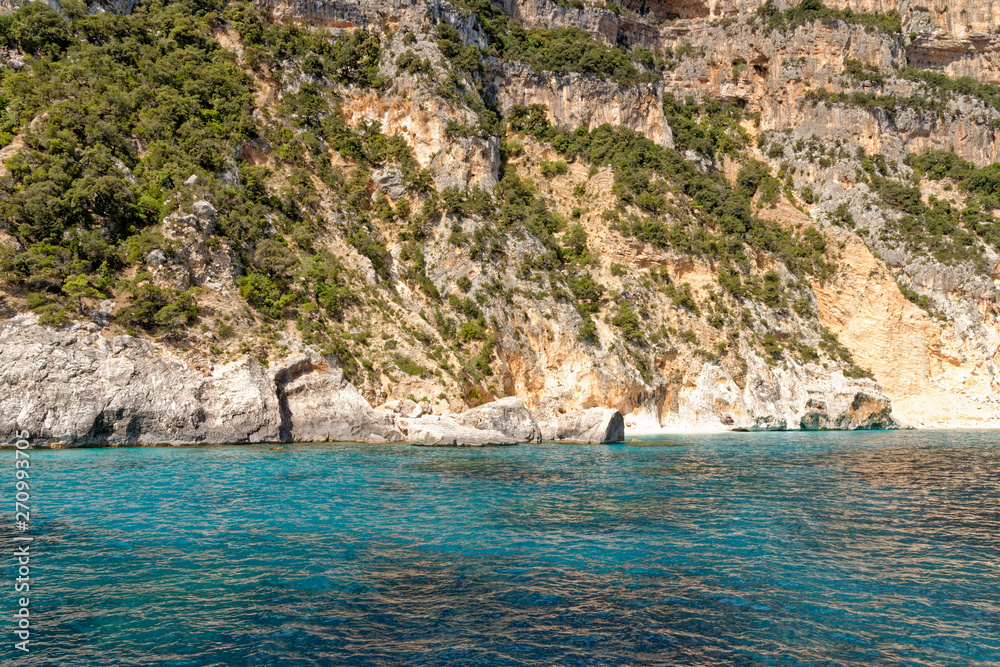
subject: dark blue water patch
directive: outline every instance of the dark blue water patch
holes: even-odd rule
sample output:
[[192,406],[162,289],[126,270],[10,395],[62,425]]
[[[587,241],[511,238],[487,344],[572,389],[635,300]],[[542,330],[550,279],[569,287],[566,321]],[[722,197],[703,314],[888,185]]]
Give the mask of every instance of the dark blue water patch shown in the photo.
[[[480,451],[361,445],[318,445],[33,451],[33,651],[25,656],[5,644],[0,653],[13,664],[93,666],[134,665],[768,665],[1000,665],[1000,450],[995,432],[783,433],[662,437],[616,446],[533,445]],[[1,572],[8,583],[16,576],[9,559]],[[4,605],[13,610],[15,598],[5,586]],[[6,524],[0,531],[5,542],[14,534]]]

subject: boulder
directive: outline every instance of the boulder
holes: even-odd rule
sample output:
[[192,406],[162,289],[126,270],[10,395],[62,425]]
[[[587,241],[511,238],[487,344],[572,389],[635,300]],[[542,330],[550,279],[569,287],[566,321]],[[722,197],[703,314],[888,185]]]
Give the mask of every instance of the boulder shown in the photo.
[[395,425],[393,416],[386,412],[372,409],[367,400],[344,376],[342,370],[332,362],[318,355],[299,355],[288,360],[273,371],[272,375],[282,416],[282,440],[300,442],[346,441],[363,442],[394,442],[403,440],[403,435]]
[[148,252],[145,258],[147,264],[153,267],[159,267],[166,263],[167,259],[165,253],[157,248]]
[[402,199],[406,194],[406,189],[403,183],[403,174],[399,169],[392,167],[386,167],[372,172],[372,180],[376,188],[394,200]]
[[618,410],[611,408],[590,408],[577,410],[561,415],[555,423],[551,423],[542,428],[542,435],[547,440],[554,440],[587,443],[611,443],[624,441],[624,417]]
[[210,202],[203,200],[198,200],[192,206],[192,212],[201,222],[211,222],[215,220],[218,211],[215,208]]
[[532,442],[541,440],[541,432],[538,424],[533,414],[523,403],[520,399],[513,397],[508,397],[473,408],[458,416],[456,420],[458,424],[479,429],[496,431],[512,438],[517,442]]
[[516,438],[491,429],[468,426],[459,423],[452,417],[425,416],[421,418],[409,420],[401,420],[400,425],[406,432],[408,442],[413,445],[422,446],[454,446],[465,447],[515,445],[520,441]]

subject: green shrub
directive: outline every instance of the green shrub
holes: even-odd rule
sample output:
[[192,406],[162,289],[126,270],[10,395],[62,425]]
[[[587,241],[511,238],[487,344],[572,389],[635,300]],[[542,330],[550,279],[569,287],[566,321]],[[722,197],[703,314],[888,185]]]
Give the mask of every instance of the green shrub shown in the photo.
[[830,215],[830,221],[837,224],[853,229],[855,225],[855,221],[847,203],[846,202],[838,205],[838,206]]
[[628,304],[622,304],[618,311],[612,319],[612,324],[620,330],[622,336],[627,343],[634,345],[640,345],[645,342],[645,338],[641,324],[635,313]]
[[667,294],[671,297],[673,305],[687,310],[696,316],[700,316],[701,312],[693,296],[691,287],[689,283],[684,283],[675,289],[671,284],[667,288]]
[[547,178],[551,178],[557,175],[567,174],[568,170],[568,167],[565,161],[542,161],[540,169],[543,176]]
[[177,332],[195,321],[199,311],[197,302],[190,291],[182,292],[167,288],[161,288],[146,282],[133,290],[133,297],[130,305],[118,313],[115,319],[119,324],[127,329],[142,329],[154,332]]
[[397,367],[405,373],[415,376],[423,376],[429,373],[429,369],[419,364],[408,357],[403,356],[399,356],[394,359],[394,361]]
[[592,345],[597,345],[599,341],[596,324],[590,316],[583,318],[577,338],[580,341]]
[[604,286],[593,280],[589,274],[584,274],[580,276],[573,275],[567,276],[567,285],[577,301],[577,308],[580,313],[585,316],[595,313],[600,309],[600,305],[604,292]]
[[62,291],[66,296],[77,301],[79,314],[83,314],[83,298],[100,298],[102,295],[98,290],[90,285],[90,280],[88,276],[79,274],[69,276],[65,279]]
[[682,103],[669,93],[664,93],[664,110],[668,123],[673,131],[675,147],[680,152],[693,151],[713,159],[721,154],[738,155],[749,144],[749,136],[739,123],[744,116],[743,108],[732,102],[723,103],[718,100],[710,99],[700,105],[690,96]]
[[740,169],[737,175],[736,182],[736,186],[740,193],[747,198],[752,198],[756,193],[763,178],[770,176],[770,167],[765,163],[755,159],[751,159],[744,164]]
[[564,246],[571,257],[584,260],[588,257],[587,235],[585,229],[580,224],[575,224],[569,228],[562,240]]
[[762,340],[762,344],[764,351],[771,359],[776,361],[783,358],[783,345],[777,341],[769,331],[764,336]]
[[[608,47],[585,31],[577,28],[535,29],[526,31],[517,24],[513,24],[498,45],[502,49],[503,57],[527,61],[536,71],[550,71],[562,74],[573,72],[587,73],[614,79],[622,86],[641,82],[656,82],[660,77],[653,70],[662,68],[662,63],[643,49],[637,49],[630,53],[621,47]],[[637,62],[643,65],[637,68]]]
[[760,194],[759,201],[759,206],[775,206],[779,200],[782,188],[781,183],[777,178],[767,175],[762,178],[759,184],[758,190]]
[[13,15],[9,30],[9,39],[18,45],[21,50],[29,54],[57,57],[68,48],[72,41],[67,23],[59,13],[44,3],[33,2],[25,4]]

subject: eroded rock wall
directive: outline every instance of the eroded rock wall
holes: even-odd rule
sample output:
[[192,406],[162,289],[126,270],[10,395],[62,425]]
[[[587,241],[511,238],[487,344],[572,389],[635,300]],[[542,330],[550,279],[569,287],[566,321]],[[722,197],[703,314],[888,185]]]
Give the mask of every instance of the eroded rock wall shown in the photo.
[[102,337],[96,325],[56,329],[38,326],[36,316],[22,315],[0,323],[0,432],[6,435],[26,428],[35,439],[60,439],[82,443],[140,444],[144,443],[259,442],[279,440],[281,423],[277,399],[265,371],[256,361],[248,360],[220,366],[210,376],[192,369],[165,349],[131,336]]
[[574,73],[561,76],[550,72],[538,73],[525,63],[515,62],[498,62],[492,77],[492,93],[500,110],[505,111],[515,104],[525,105],[540,104],[545,105],[552,123],[572,130],[582,126],[592,130],[603,123],[627,127],[643,134],[662,146],[673,147],[672,134],[663,112],[662,84],[640,84],[624,86],[589,75]]

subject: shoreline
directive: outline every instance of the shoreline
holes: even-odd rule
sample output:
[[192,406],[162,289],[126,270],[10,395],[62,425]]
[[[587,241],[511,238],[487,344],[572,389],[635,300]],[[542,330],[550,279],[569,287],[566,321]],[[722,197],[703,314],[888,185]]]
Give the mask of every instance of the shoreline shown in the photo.
[[865,432],[888,431],[940,431],[991,430],[1000,431],[1000,423],[979,424],[959,423],[958,424],[912,425],[902,428],[876,429],[819,429],[815,430],[807,429],[762,429],[758,430],[725,428],[701,427],[667,427],[657,430],[630,430],[626,428],[625,437],[653,437],[667,435],[706,435],[732,433],[802,433]]
[[[941,426],[918,426],[902,429],[836,429],[814,430],[795,429],[777,430],[744,430],[704,427],[668,427],[654,432],[625,430],[624,440],[610,443],[586,443],[568,440],[547,440],[497,445],[446,445],[422,446],[400,441],[370,442],[355,440],[346,440],[231,442],[146,442],[126,443],[90,442],[82,443],[52,439],[42,443],[32,443],[28,449],[43,450],[108,449],[139,448],[185,448],[242,446],[267,446],[275,450],[284,449],[288,446],[354,444],[369,446],[394,445],[411,447],[418,446],[428,449],[475,449],[543,444],[560,444],[573,446],[590,445],[628,445],[630,440],[638,438],[653,438],[664,436],[740,434],[748,435],[802,433],[865,433],[899,431],[919,432],[968,431],[1000,431],[1000,425],[977,425],[964,424]],[[15,449],[12,443],[2,442],[0,450]]]

